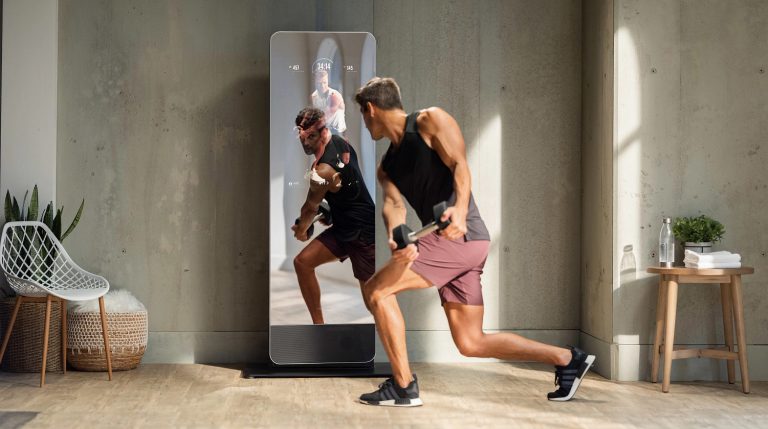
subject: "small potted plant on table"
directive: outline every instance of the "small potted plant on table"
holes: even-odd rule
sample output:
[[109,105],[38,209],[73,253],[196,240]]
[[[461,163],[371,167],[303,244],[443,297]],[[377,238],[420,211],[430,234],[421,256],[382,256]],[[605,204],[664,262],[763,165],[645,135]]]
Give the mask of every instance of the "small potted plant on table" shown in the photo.
[[695,217],[681,217],[676,219],[673,226],[673,232],[676,238],[682,242],[685,249],[700,253],[710,253],[712,250],[713,243],[721,240],[725,232],[724,226],[720,222],[702,214]]

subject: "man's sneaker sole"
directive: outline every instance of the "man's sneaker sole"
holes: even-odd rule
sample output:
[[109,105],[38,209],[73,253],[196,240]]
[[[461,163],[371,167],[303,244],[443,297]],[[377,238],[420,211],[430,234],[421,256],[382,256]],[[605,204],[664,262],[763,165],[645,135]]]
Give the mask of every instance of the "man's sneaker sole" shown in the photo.
[[562,401],[560,402],[568,401],[574,396],[579,387],[581,382],[594,362],[595,360],[595,355],[589,355],[587,357],[582,365],[583,370],[581,372],[578,377],[576,377],[568,395],[563,397],[557,398],[547,398],[551,401]]
[[422,406],[423,404],[420,398],[415,398],[411,399],[407,398],[401,398],[397,399],[388,400],[380,401],[367,401],[360,399],[359,402],[364,404],[376,406],[405,407],[413,407]]

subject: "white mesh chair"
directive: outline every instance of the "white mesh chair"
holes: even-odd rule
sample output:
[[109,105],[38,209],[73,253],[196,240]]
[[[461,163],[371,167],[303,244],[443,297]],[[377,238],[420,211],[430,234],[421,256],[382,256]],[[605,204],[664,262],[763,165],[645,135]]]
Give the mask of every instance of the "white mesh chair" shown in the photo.
[[112,379],[111,355],[103,296],[109,291],[109,282],[104,278],[86,271],[73,262],[60,242],[44,223],[31,221],[9,222],[5,224],[0,241],[0,265],[11,287],[18,295],[0,352],[1,363],[22,302],[46,302],[43,352],[40,387],[44,386],[48,344],[51,307],[52,301],[57,301],[61,304],[62,322],[62,366],[66,374],[67,317],[66,312],[66,301],[77,301],[99,299],[99,303],[109,381]]

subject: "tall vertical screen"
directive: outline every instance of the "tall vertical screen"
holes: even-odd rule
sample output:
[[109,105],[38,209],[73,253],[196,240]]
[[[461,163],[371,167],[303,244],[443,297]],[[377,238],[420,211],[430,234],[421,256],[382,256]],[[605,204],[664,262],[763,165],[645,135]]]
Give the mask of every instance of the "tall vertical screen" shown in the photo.
[[[372,363],[374,355],[374,321],[363,302],[360,285],[373,261],[373,233],[376,165],[374,144],[363,123],[359,109],[354,100],[354,92],[375,75],[376,44],[372,35],[368,33],[279,32],[272,35],[270,51],[270,358],[274,364],[295,366],[308,365],[354,366]],[[319,201],[321,209],[313,214],[316,219],[306,237],[294,230],[303,209]],[[323,169],[333,172],[330,178],[323,178]],[[321,111],[322,122],[316,119]]]

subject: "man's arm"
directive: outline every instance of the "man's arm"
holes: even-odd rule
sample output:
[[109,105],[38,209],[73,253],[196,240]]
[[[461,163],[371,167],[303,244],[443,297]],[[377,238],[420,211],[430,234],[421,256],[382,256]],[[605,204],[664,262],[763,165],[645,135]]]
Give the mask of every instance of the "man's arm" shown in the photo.
[[316,167],[316,174],[323,180],[323,184],[314,179],[310,179],[310,185],[307,197],[304,204],[302,206],[298,224],[291,227],[294,232],[294,236],[301,241],[307,241],[306,233],[314,217],[317,213],[319,205],[328,191],[334,193],[340,189],[340,173],[338,173],[330,166],[324,163],[319,163]]
[[334,91],[329,98],[329,101],[327,111],[327,115],[331,116],[335,114],[337,110],[345,110],[343,98],[339,92]]
[[381,185],[384,192],[383,199],[382,215],[387,233],[389,241],[392,241],[392,229],[400,225],[405,223],[407,212],[401,194],[395,185],[391,181],[386,173],[380,165],[377,171],[377,177]]
[[458,124],[452,116],[440,108],[432,107],[422,112],[417,119],[420,133],[430,147],[437,152],[443,163],[452,171],[456,196],[455,205],[447,210],[443,216],[442,220],[451,219],[451,225],[441,233],[448,239],[459,239],[467,232],[466,223],[466,217],[468,212],[471,188],[471,176],[467,162],[465,143]]

